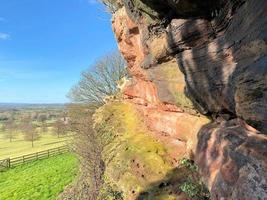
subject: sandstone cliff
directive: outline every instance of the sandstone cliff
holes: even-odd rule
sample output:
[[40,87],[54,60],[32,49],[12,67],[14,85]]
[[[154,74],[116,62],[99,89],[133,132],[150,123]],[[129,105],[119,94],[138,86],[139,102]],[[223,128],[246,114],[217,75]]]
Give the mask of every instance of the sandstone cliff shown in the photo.
[[120,0],[116,11],[113,16],[112,24],[119,48],[127,62],[130,76],[130,80],[124,90],[124,99],[136,109],[142,117],[151,135],[169,148],[173,166],[177,166],[179,158],[188,157],[196,161],[203,179],[211,192],[212,199],[233,199],[238,200],[267,199],[267,54],[267,0],[220,0],[216,1],[184,0]]

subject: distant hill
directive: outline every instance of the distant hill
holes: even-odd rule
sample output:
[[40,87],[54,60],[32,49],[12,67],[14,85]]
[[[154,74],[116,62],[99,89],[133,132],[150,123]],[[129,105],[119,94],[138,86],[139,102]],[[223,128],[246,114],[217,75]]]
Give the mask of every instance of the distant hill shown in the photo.
[[64,104],[36,104],[20,103],[0,103],[0,110],[13,109],[23,109],[27,108],[28,109],[33,108],[31,109],[42,108],[62,108],[66,105]]

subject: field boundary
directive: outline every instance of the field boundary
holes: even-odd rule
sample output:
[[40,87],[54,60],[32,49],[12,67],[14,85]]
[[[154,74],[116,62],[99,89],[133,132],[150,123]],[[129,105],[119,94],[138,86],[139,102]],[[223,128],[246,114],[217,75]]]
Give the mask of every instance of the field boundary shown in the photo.
[[4,159],[0,160],[0,172],[4,171],[12,167],[23,164],[42,159],[47,158],[61,154],[68,152],[69,152],[69,149],[67,145],[59,147],[49,149],[47,150],[36,152],[37,153],[27,154],[22,156],[11,158]]

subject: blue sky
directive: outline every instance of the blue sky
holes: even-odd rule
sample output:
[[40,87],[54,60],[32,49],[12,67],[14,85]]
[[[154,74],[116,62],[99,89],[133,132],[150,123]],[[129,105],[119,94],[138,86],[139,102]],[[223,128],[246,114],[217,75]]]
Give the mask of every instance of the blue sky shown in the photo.
[[81,71],[86,69],[101,56],[116,49],[117,47],[111,27],[110,16],[105,11],[101,4],[97,3],[93,0],[0,0],[0,102],[29,103],[63,103],[68,101],[66,95],[71,87],[79,80]]

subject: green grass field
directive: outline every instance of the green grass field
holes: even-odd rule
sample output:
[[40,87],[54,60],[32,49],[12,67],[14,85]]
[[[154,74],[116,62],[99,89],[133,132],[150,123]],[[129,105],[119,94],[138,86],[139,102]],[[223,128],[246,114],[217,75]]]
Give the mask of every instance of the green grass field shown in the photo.
[[78,171],[78,159],[72,154],[68,153],[38,161],[19,166],[11,169],[5,172],[0,173],[0,200],[55,200],[58,196],[64,189],[67,185],[74,181],[77,175]]
[[54,135],[50,129],[47,133],[43,134],[41,134],[41,138],[39,140],[35,141],[34,142],[34,147],[31,146],[31,142],[29,141],[25,141],[22,134],[18,134],[18,136],[11,142],[9,142],[9,139],[5,138],[5,133],[4,133],[0,131],[0,159],[11,158],[24,155],[33,153],[65,145],[70,142],[72,137],[68,136],[58,138],[55,133]]

